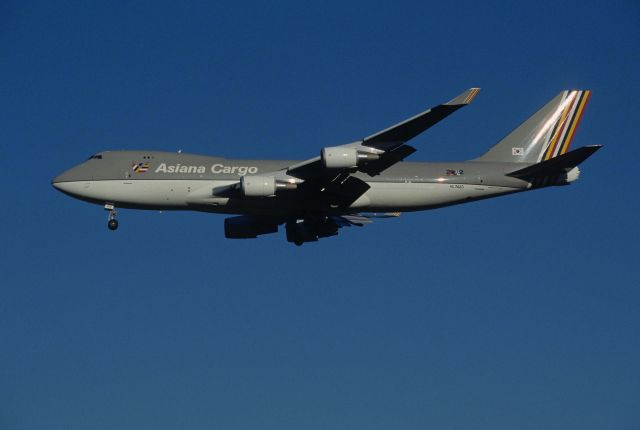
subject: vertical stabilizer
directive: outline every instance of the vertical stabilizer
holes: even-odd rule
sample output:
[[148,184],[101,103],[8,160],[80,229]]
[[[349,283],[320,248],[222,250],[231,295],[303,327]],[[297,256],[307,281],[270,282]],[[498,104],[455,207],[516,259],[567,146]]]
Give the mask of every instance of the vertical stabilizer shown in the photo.
[[535,163],[553,158],[566,153],[570,147],[573,136],[581,118],[591,93],[589,90],[570,90],[562,92],[519,126],[486,153],[476,160],[481,161],[514,162]]

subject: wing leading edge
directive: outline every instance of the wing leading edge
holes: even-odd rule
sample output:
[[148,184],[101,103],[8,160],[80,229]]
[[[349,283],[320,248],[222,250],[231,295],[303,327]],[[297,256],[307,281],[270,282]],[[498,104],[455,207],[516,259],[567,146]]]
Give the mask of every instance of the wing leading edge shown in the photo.
[[[369,136],[361,140],[338,147],[358,151],[364,162],[342,170],[353,171],[359,170],[374,177],[394,164],[404,159],[417,150],[406,143],[462,107],[470,104],[479,92],[480,88],[471,88],[448,102],[434,107],[383,130]],[[328,172],[320,155],[292,166],[286,169],[287,174],[304,180],[327,176]],[[334,168],[329,174],[337,173]]]
[[471,88],[448,102],[434,107],[390,127],[365,138],[361,143],[362,145],[381,149],[387,149],[390,145],[393,147],[400,145],[414,138],[451,114],[462,107],[471,103],[481,89],[477,88]]

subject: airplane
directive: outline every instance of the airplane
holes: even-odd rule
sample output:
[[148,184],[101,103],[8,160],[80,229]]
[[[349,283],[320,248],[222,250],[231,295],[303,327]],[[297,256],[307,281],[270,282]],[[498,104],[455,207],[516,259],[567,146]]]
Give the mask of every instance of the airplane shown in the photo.
[[108,229],[118,229],[116,209],[187,210],[236,215],[224,220],[225,237],[232,239],[246,239],[277,232],[280,225],[284,225],[287,241],[298,245],[337,235],[340,228],[369,224],[374,218],[395,218],[402,212],[427,210],[547,187],[571,184],[581,173],[577,166],[602,147],[594,145],[569,150],[575,132],[591,94],[590,90],[564,90],[480,157],[466,161],[440,162],[409,162],[404,160],[416,151],[408,142],[460,108],[470,104],[480,89],[471,88],[448,102],[434,107],[390,127],[355,142],[322,148],[319,155],[303,161],[273,160],[241,160],[182,153],[139,150],[99,152],[80,164],[55,177],[52,181],[53,187],[74,198],[103,206],[108,212]]

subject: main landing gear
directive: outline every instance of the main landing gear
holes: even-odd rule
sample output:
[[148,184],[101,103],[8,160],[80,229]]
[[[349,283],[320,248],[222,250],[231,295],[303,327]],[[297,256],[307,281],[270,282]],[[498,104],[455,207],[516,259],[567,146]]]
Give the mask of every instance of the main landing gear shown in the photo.
[[108,229],[113,231],[117,229],[118,227],[118,222],[115,217],[116,217],[116,213],[115,206],[112,204],[105,204],[104,208],[109,211],[107,227],[108,227]]

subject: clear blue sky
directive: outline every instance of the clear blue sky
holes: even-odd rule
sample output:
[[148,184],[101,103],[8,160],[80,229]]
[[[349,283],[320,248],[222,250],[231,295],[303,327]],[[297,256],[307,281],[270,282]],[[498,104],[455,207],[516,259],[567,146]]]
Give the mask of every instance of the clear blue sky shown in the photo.
[[[638,280],[638,139],[640,55],[640,6],[637,1],[495,2],[167,2],[5,1],[0,6],[0,140],[2,192],[0,264],[0,428],[5,429],[501,429],[640,429],[640,284]],[[576,87],[594,92],[573,145],[602,144],[606,147],[583,165],[581,179],[573,185],[384,220],[299,249],[286,243],[282,234],[251,241],[225,241],[221,215],[120,211],[120,230],[107,232],[104,209],[67,198],[49,186],[51,177],[100,150],[143,148],[249,158],[308,158],[321,148],[354,140],[450,98],[472,85],[484,88],[474,103],[418,138],[414,160],[466,159],[476,157],[559,91]]]

